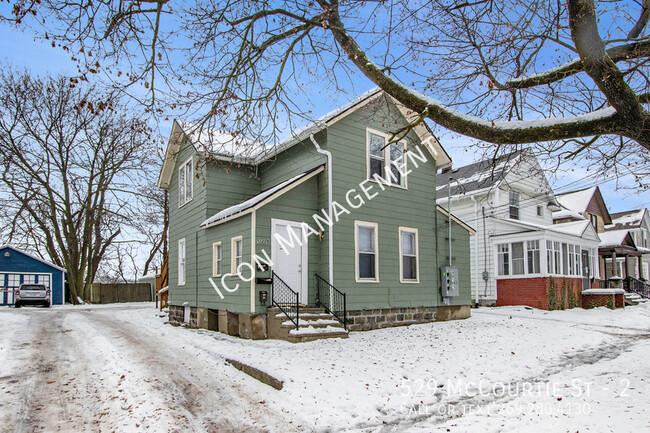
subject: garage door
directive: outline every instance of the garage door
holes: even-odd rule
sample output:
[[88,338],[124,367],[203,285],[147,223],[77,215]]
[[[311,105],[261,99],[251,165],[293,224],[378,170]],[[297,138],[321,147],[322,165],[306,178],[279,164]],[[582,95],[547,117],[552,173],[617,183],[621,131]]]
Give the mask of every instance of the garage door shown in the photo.
[[2,286],[2,293],[0,293],[0,302],[5,305],[14,305],[14,291],[19,288],[21,281],[21,274],[4,273],[6,274],[0,274],[0,286]]
[[44,284],[49,290],[51,287],[51,274],[28,274],[6,273],[0,273],[0,305],[13,305],[15,301],[14,292],[19,288],[21,283],[27,283],[31,284],[35,283]]

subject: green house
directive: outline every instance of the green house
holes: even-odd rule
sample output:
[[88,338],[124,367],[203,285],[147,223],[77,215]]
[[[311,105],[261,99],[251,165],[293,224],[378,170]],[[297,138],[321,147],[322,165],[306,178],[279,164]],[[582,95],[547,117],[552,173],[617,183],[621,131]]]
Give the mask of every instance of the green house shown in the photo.
[[[296,341],[332,336],[345,336],[350,331],[468,317],[470,301],[469,237],[473,229],[436,206],[436,171],[451,166],[450,158],[425,124],[394,99],[376,88],[298,132],[273,147],[266,146],[175,120],[158,184],[169,191],[169,289],[170,321],[213,329],[247,338],[283,338]],[[449,222],[451,221],[451,265],[458,267],[457,294],[441,291],[441,268],[449,263]]]

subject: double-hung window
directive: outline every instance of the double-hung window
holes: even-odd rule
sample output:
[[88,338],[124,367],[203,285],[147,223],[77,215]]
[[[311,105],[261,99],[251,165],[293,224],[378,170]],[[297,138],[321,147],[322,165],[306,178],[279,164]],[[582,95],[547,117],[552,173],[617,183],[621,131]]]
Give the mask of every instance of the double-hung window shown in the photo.
[[509,244],[500,244],[497,246],[498,250],[498,266],[499,264],[498,273],[500,275],[509,275],[510,266],[509,261]]
[[554,259],[555,273],[558,274],[562,274],[561,261],[561,257],[560,242],[553,241],[554,251]]
[[231,239],[231,273],[235,275],[238,271],[239,267],[242,263],[243,257],[243,240],[242,236],[238,236]]
[[221,276],[222,272],[223,264],[223,251],[221,242],[214,242],[213,245],[213,276],[216,277]]
[[418,259],[418,231],[415,229],[400,227],[400,268],[401,282],[418,282],[419,278]]
[[183,205],[192,200],[193,194],[193,176],[192,158],[191,158],[179,167],[179,179],[178,183],[179,187],[179,207]]
[[406,187],[407,183],[404,175],[407,171],[406,165],[405,146],[405,142],[401,141],[388,144],[389,136],[380,132],[367,130],[368,152],[368,165],[367,174],[369,179],[374,179],[377,175],[392,185]]
[[527,270],[528,274],[540,274],[540,250],[539,239],[534,241],[527,241],[527,262],[528,268]]
[[178,285],[180,286],[185,285],[186,279],[186,245],[185,238],[178,240]]
[[575,271],[575,256],[574,245],[570,244],[568,246],[569,258],[568,256],[569,264],[568,272],[567,273],[565,269],[565,274],[569,275],[573,275]]
[[355,243],[356,255],[355,259],[356,277],[356,282],[378,282],[378,241],[377,237],[378,227],[376,223],[355,221]]
[[520,196],[519,192],[509,191],[509,217],[512,219],[520,219]]
[[521,275],[525,273],[525,267],[524,269],[525,264],[524,255],[524,242],[515,242],[511,244],[512,250],[512,275]]
[[553,242],[549,240],[546,241],[547,253],[547,270],[548,274],[554,274],[555,272],[554,262],[553,257]]

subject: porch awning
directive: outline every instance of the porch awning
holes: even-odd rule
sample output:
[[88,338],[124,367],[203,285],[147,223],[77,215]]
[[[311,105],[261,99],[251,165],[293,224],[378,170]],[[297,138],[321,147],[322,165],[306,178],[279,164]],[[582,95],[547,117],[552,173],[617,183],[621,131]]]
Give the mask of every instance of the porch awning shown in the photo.
[[201,223],[200,227],[207,228],[223,221],[236,218],[247,214],[254,209],[257,208],[283,194],[297,185],[319,173],[325,168],[321,165],[312,169],[297,175],[261,192],[250,198],[238,204],[234,205],[222,210]]

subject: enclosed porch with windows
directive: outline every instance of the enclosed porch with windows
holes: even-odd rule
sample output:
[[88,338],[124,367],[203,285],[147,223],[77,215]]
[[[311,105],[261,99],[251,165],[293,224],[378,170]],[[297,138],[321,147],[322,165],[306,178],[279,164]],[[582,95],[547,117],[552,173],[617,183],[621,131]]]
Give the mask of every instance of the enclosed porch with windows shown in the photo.
[[521,232],[493,236],[497,267],[497,306],[514,305],[525,305],[546,310],[572,308],[582,306],[583,292],[599,287],[598,250],[599,239],[589,222],[576,224],[570,223],[563,227],[558,225]]

